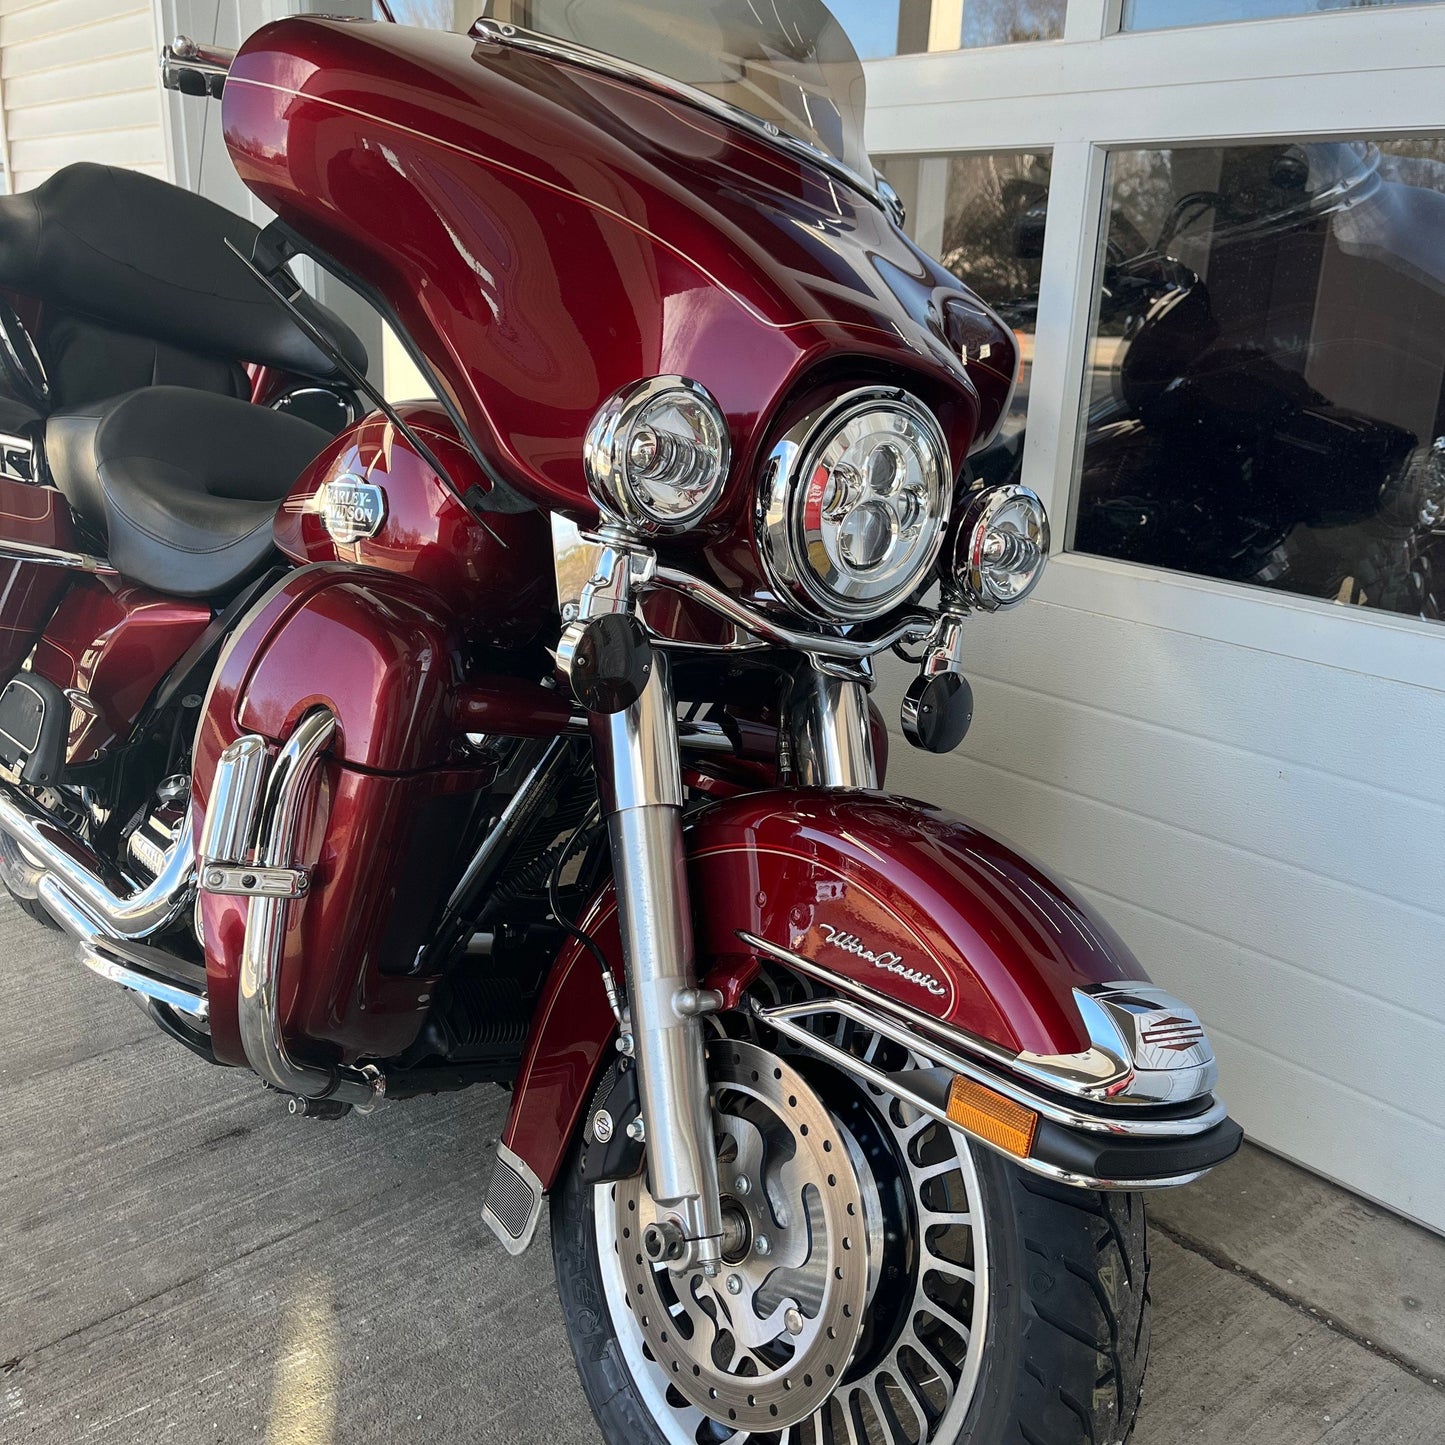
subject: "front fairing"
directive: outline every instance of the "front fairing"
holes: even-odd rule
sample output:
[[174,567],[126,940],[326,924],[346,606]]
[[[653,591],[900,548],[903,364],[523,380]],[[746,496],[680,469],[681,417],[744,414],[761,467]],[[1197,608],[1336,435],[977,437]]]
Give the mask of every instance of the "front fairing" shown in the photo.
[[946,272],[916,249],[871,199],[815,166],[672,96],[589,68],[503,45],[396,26],[292,18],[261,29],[239,53],[225,91],[226,140],[243,179],[291,228],[380,295],[425,358],[496,475],[531,502],[592,522],[580,444],[596,409],[618,389],[648,375],[681,374],[702,382],[720,402],[732,425],[734,462],[728,496],[712,522],[712,538],[749,528],[758,461],[786,404],[811,385],[876,376],[910,387],[938,411],[959,466],[976,434],[988,430],[1005,403],[1016,357],[1012,335]]

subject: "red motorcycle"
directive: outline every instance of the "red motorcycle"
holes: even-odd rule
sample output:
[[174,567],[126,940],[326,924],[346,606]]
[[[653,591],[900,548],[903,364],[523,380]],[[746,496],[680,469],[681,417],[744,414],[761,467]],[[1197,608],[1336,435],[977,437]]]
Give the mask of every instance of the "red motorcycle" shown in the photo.
[[[261,232],[161,183],[92,168],[66,173],[0,215],[0,282],[15,294],[8,350],[35,403],[0,488],[0,869],[21,906],[75,935],[88,968],[131,992],[166,1033],[210,1062],[252,1069],[297,1115],[326,1120],[488,1080],[511,1087],[511,1110],[481,1212],[508,1251],[527,1249],[549,1195],[556,1272],[582,1382],[609,1441],[1083,1445],[1131,1433],[1150,1334],[1143,1191],[1193,1180],[1238,1149],[1198,1016],[1152,984],[1111,929],[1040,867],[960,818],[883,791],[888,736],[869,694],[875,656],[917,647],[902,729],[915,746],[946,754],[968,729],[967,617],[1021,603],[1046,564],[1049,526],[1038,498],[1018,485],[969,490],[957,479],[1003,418],[1018,361],[1011,331],[905,236],[862,145],[863,73],[840,28],[817,0],[712,0],[676,14],[660,0],[518,1],[458,37],[382,23],[296,18],[265,26],[233,56],[180,40],[164,58],[168,84],[222,99],[226,142],[241,177],[278,218]],[[41,362],[62,312],[224,367],[230,386],[135,384],[118,395],[51,398]],[[355,340],[303,294],[287,267],[302,254],[349,282],[392,321],[441,400],[392,407],[370,390]],[[367,394],[378,408],[333,436],[239,386],[240,360],[277,393]]]

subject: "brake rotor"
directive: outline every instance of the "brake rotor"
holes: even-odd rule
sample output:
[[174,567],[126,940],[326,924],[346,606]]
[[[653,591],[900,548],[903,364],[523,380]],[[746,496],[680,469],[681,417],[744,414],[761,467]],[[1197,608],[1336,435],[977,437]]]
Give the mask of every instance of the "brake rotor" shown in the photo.
[[806,1081],[782,1059],[755,1045],[720,1038],[709,1046],[727,1234],[720,1274],[676,1273],[645,1258],[641,1236],[659,1215],[642,1176],[616,1184],[617,1251],[628,1303],[650,1352],[681,1394],[705,1414],[739,1431],[784,1429],[816,1412],[842,1381],[861,1332],[868,1283],[869,1242],[858,1176],[841,1132]]

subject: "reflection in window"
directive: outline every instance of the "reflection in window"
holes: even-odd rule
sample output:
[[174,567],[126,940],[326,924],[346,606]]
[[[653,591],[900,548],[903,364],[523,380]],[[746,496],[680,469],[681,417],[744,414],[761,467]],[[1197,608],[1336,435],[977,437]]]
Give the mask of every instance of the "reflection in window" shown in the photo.
[[1079,551],[1438,619],[1445,613],[1445,141],[1368,142],[1306,142],[1118,152],[1110,160],[1107,231],[1089,357],[1086,431],[1073,544]]
[[421,27],[466,32],[485,8],[484,0],[390,0],[391,9],[398,23]]
[[[1066,0],[826,0],[863,59],[1054,39],[1062,37]],[[486,12],[486,0],[391,0],[391,7],[399,23],[466,32],[478,15]]]
[[910,233],[968,286],[992,306],[1019,337],[1023,368],[1011,411],[1000,438],[988,455],[989,475],[1007,473],[1017,461],[1027,407],[1050,176],[1049,154],[997,152],[926,156],[888,156],[874,159],[908,206]]
[[1122,28],[1126,30],[1146,30],[1221,22],[1262,19],[1318,12],[1390,7],[1406,4],[1431,4],[1440,0],[1125,0]]
[[1054,39],[1062,37],[1066,0],[829,0],[830,8],[848,32],[862,59]]

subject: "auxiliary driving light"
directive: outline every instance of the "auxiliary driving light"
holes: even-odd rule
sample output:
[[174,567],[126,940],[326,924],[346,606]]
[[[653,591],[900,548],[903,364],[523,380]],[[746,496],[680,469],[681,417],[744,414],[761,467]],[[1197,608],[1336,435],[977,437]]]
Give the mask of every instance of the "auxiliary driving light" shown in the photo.
[[650,534],[681,532],[697,524],[718,502],[729,470],[730,442],[726,419],[710,393],[701,384],[681,376],[662,376],[637,382],[616,393],[594,416],[584,444],[584,462],[593,497],[601,508],[637,531]]
[[967,605],[990,612],[1017,604],[1024,599],[1040,579],[1049,554],[1050,532],[1047,511],[1035,491],[1022,485],[1004,485],[981,491],[967,506],[958,531],[952,563],[953,580]]

